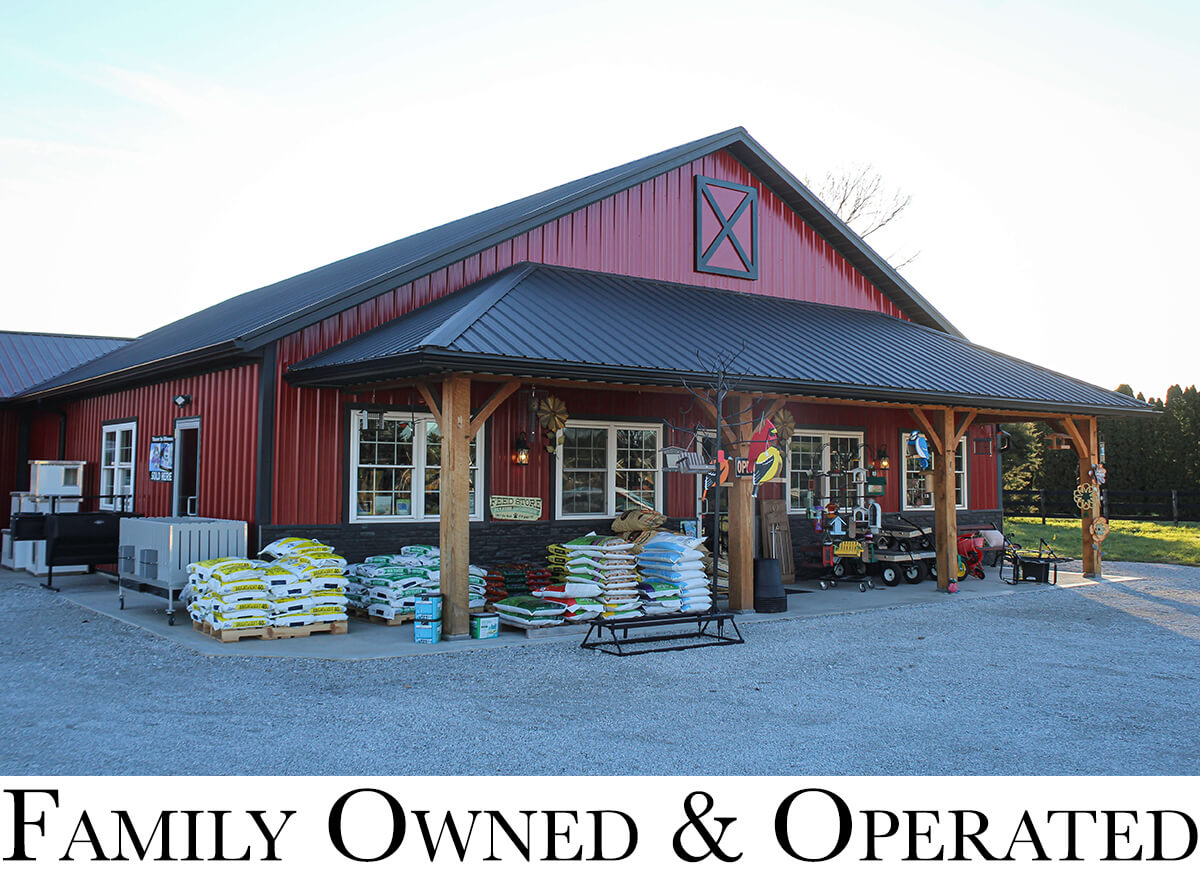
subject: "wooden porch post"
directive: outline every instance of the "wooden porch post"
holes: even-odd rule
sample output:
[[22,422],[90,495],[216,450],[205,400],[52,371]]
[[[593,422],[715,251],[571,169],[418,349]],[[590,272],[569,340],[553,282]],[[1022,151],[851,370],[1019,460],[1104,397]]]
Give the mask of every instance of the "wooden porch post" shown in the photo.
[[[728,513],[729,523],[728,584],[729,608],[734,611],[753,610],[754,507],[752,478],[736,478],[731,468]],[[752,400],[747,395],[733,395],[728,418],[735,442],[726,449],[728,457],[739,457],[748,452],[753,433]]]
[[[1082,563],[1084,577],[1095,578],[1102,577],[1102,558],[1099,550],[1093,548],[1094,541],[1091,530],[1092,523],[1102,514],[1098,493],[1089,510],[1082,513]],[[1086,455],[1081,454],[1079,465],[1079,480],[1081,484],[1092,482],[1091,470],[1093,465],[1099,462],[1098,428],[1097,419],[1093,417],[1082,423],[1082,435],[1086,448]]]
[[937,454],[934,466],[934,490],[935,530],[937,561],[937,582],[939,590],[947,590],[951,581],[957,581],[958,562],[955,484],[955,458],[957,447],[954,410],[948,409],[934,415],[933,425],[936,429]]
[[470,511],[469,506],[469,446],[471,435],[470,397],[471,381],[463,375],[450,375],[443,380],[439,426],[442,440],[439,537],[440,547],[440,587],[443,598],[443,634],[450,639],[465,637],[469,632],[468,584]]

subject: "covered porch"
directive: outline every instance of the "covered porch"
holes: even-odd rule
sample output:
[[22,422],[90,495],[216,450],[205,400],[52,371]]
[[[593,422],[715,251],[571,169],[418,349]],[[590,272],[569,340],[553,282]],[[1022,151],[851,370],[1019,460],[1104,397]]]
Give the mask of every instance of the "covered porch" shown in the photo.
[[[525,387],[603,393],[619,406],[620,397],[649,392],[686,398],[713,386],[715,374],[705,361],[723,360],[731,388],[721,400],[698,398],[707,421],[733,456],[744,455],[759,424],[786,407],[838,407],[864,415],[901,415],[908,426],[924,433],[930,447],[938,585],[944,588],[957,574],[957,514],[955,504],[955,451],[970,427],[1022,420],[1050,421],[1079,455],[1080,485],[1092,485],[1099,460],[1097,416],[1149,413],[1139,402],[985,349],[945,333],[873,312],[522,263],[290,367],[286,379],[297,387],[336,389],[346,395],[407,388],[419,396],[441,432],[439,540],[447,636],[467,634],[471,528],[471,443],[491,417]],[[744,611],[752,608],[755,510],[752,479],[731,477],[728,492],[729,608]],[[1099,575],[1103,567],[1090,535],[1101,504],[1096,498],[1081,516],[1085,575]]]

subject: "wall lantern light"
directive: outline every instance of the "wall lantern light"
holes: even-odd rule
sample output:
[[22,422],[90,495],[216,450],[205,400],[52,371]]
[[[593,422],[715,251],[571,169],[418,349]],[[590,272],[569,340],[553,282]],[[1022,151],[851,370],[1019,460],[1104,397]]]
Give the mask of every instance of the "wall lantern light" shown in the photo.
[[525,432],[521,432],[516,438],[514,445],[513,456],[513,464],[522,466],[529,465],[530,449]]
[[881,445],[878,449],[876,459],[876,464],[879,470],[888,470],[890,467],[890,459],[885,447]]
[[189,394],[180,394],[173,397],[173,403],[178,408],[182,408],[192,403],[192,396]]

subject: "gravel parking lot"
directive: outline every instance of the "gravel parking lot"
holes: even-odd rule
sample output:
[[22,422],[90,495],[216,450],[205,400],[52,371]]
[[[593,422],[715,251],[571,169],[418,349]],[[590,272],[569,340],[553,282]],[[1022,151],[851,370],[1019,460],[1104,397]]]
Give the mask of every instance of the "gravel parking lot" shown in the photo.
[[951,774],[1200,774],[1195,728],[1200,714],[1200,569],[1106,563],[1108,571],[1147,579],[1070,588],[1024,587],[1019,594],[972,600],[941,596],[927,604],[754,624],[743,629],[747,645],[623,658],[579,650],[576,641],[360,662],[209,657],[84,609],[29,584],[7,584],[0,591],[4,666],[3,774],[22,774]]

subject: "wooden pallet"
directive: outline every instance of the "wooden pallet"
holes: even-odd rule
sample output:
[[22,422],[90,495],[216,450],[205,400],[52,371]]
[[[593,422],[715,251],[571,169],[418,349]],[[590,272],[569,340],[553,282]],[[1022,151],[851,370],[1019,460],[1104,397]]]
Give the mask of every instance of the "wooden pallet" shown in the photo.
[[372,615],[366,610],[355,607],[347,606],[346,611],[352,616],[361,620],[387,626],[399,626],[403,624],[414,620],[414,613],[403,614],[393,619],[386,619],[376,615]]
[[193,628],[203,634],[223,643],[237,642],[243,639],[258,639],[269,640],[307,637],[316,633],[329,633],[334,636],[348,633],[348,621],[342,621],[321,623],[298,627],[266,627],[246,629],[230,629],[216,630],[206,623],[193,621]]
[[206,623],[193,621],[193,628],[202,633],[223,643],[237,642],[243,639],[270,639],[273,628],[269,626],[265,627],[244,629],[227,629],[217,630]]
[[318,633],[329,633],[334,636],[348,633],[348,621],[342,621],[319,623],[296,627],[273,627],[268,638],[275,639],[302,638]]

